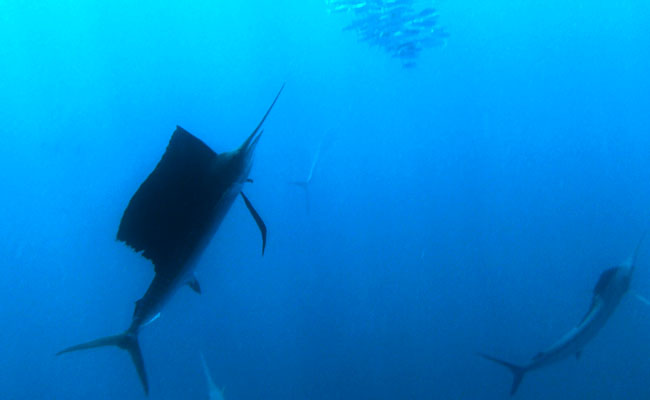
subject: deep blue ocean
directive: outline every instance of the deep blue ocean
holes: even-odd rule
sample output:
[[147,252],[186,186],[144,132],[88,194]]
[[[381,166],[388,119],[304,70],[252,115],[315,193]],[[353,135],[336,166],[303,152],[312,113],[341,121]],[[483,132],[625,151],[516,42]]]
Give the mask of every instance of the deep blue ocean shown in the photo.
[[[423,50],[412,68],[344,27],[354,19],[357,11],[333,12],[325,1],[137,1],[9,0],[0,2],[0,263],[3,272],[0,281],[0,399],[145,399],[143,391],[128,354],[113,347],[55,356],[64,347],[122,331],[129,326],[134,306],[154,277],[151,263],[115,239],[120,219],[133,193],[154,168],[179,124],[219,152],[233,150],[252,132],[283,83],[287,85],[265,124],[246,192],[268,226],[268,243],[263,258],[259,231],[241,199],[237,198],[196,269],[203,295],[182,287],[155,321],[141,330],[140,339],[153,399],[208,399],[200,353],[227,400],[438,399],[508,399],[512,376],[506,369],[476,356],[479,351],[522,364],[562,336],[584,316],[600,273],[628,258],[650,220],[650,2],[639,0],[461,1],[441,0],[433,4],[448,35],[444,44]],[[650,399],[650,308],[629,294],[578,360],[572,357],[526,375],[516,399]],[[650,239],[641,249],[631,291],[650,297]],[[307,205],[304,191],[289,182],[305,179],[317,154]]]

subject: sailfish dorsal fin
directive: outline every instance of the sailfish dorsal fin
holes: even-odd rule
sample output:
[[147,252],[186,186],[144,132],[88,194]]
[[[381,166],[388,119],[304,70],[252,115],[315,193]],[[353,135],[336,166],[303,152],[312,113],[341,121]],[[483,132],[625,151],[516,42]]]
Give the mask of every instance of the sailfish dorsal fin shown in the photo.
[[602,272],[594,288],[594,295],[601,295],[606,288],[609,284],[611,280],[615,275],[619,267],[612,267]]
[[142,251],[142,255],[153,262],[157,274],[168,268],[174,268],[183,257],[191,252],[205,234],[208,227],[209,215],[225,190],[226,183],[220,181],[215,170],[219,156],[203,142],[181,127],[177,127],[171,138],[166,150],[158,164],[132,197],[123,215],[117,234],[117,239],[124,242],[136,251]]

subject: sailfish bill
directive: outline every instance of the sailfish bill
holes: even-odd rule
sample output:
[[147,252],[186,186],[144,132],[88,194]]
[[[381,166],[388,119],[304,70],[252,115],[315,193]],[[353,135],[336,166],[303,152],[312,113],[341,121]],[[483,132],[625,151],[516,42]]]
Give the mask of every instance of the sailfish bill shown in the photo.
[[148,394],[149,386],[143,359],[138,342],[139,329],[159,317],[161,310],[178,288],[188,285],[197,293],[201,293],[201,287],[193,272],[201,255],[220,225],[236,197],[241,194],[262,235],[262,254],[266,244],[266,227],[262,219],[242,190],[244,184],[248,182],[255,149],[262,133],[261,127],[281,94],[284,85],[279,91],[258,125],[238,149],[228,152],[216,153],[202,141],[180,126],[174,131],[165,152],[155,168],[134,194],[124,212],[116,238],[153,263],[155,275],[144,296],[137,301],[130,326],[124,333],[99,339],[63,349],[58,354],[114,345],[129,352],[145,392]]

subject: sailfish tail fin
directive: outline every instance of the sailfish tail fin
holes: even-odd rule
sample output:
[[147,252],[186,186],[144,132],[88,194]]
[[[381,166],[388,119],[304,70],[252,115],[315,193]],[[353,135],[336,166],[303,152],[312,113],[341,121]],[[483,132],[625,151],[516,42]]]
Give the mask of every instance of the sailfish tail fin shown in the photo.
[[527,370],[525,367],[520,366],[498,359],[482,353],[476,353],[480,356],[488,360],[508,368],[513,375],[513,380],[510,393],[511,396],[515,394]]
[[149,389],[144,362],[138,341],[137,334],[127,331],[126,333],[101,338],[66,348],[60,351],[56,354],[57,356],[66,353],[108,346],[115,346],[128,352],[133,362],[145,392],[148,396]]

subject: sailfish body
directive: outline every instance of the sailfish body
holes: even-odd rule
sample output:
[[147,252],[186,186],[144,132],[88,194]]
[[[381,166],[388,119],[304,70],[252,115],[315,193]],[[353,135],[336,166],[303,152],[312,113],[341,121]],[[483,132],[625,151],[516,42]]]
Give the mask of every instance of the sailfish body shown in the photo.
[[532,358],[529,362],[523,365],[518,365],[484,354],[478,353],[484,358],[508,368],[513,375],[513,379],[510,394],[515,394],[525,374],[530,371],[544,367],[573,356],[579,358],[584,348],[599,332],[607,322],[618,307],[621,301],[629,289],[631,280],[633,275],[640,246],[645,236],[645,232],[636,248],[633,256],[621,265],[607,269],[602,272],[594,288],[590,307],[580,322],[552,345]]
[[260,128],[280,95],[281,89],[257,127],[237,150],[217,154],[199,139],[181,127],[177,127],[171,138],[167,148],[157,166],[132,197],[123,215],[116,237],[154,263],[155,275],[143,297],[137,301],[130,326],[124,333],[99,339],[64,349],[56,355],[86,349],[113,345],[128,351],[134,363],[146,394],[149,386],[137,338],[140,328],[156,318],[166,303],[179,287],[189,284],[195,291],[200,292],[200,287],[193,274],[199,258],[213,236],[237,196],[241,194],[262,233],[264,251],[266,240],[266,228],[262,220],[242,191],[251,169],[254,151],[262,132]]

